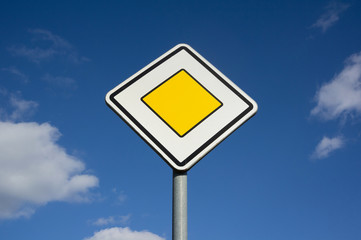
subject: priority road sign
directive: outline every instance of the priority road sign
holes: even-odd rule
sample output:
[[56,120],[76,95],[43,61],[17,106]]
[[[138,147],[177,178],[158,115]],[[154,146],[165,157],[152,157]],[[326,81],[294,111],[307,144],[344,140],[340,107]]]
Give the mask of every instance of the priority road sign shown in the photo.
[[252,99],[198,53],[188,45],[180,43],[110,91],[106,96],[106,103],[116,113],[164,159],[170,166],[179,171],[187,171],[211,150],[257,112],[257,103]]

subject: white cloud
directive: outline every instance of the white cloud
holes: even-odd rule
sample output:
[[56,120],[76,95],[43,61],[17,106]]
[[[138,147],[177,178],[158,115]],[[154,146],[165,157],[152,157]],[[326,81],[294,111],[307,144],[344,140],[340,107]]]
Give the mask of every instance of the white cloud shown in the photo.
[[341,116],[347,117],[348,115],[353,114],[361,115],[361,51],[360,53],[354,54],[347,59],[345,66],[342,71],[338,74],[329,82],[323,85],[316,94],[315,98],[317,105],[311,110],[311,115],[320,117],[326,120],[336,119]]
[[6,90],[1,90],[1,96],[9,98],[8,105],[11,110],[1,108],[0,133],[0,219],[4,219],[22,217],[28,217],[35,212],[37,207],[46,204],[51,201],[89,201],[89,189],[98,185],[98,180],[95,176],[83,173],[85,169],[84,165],[79,159],[66,153],[64,149],[56,143],[60,136],[60,132],[54,127],[47,123],[41,124],[33,122],[14,122],[22,120],[36,110],[38,104],[33,101],[24,100],[17,95],[8,93]]
[[164,240],[166,239],[159,236],[148,231],[132,231],[132,230],[128,228],[114,227],[115,228],[110,228],[104,229],[95,233],[92,237],[86,238],[83,240]]
[[326,8],[326,12],[322,15],[320,17],[311,27],[315,28],[319,28],[324,32],[325,32],[339,20],[339,18],[340,14],[346,10],[349,6],[348,4],[332,1]]
[[100,218],[94,221],[93,224],[94,225],[101,226],[108,225],[112,225],[119,224],[124,225],[128,223],[130,219],[131,215],[129,213],[128,215],[120,216],[111,216],[104,218]]
[[317,146],[311,157],[313,159],[321,159],[325,158],[329,156],[329,154],[338,149],[342,148],[344,145],[344,139],[341,137],[340,136],[332,138],[327,138],[329,137],[324,136]]
[[32,36],[32,42],[31,46],[13,46],[7,49],[14,55],[23,57],[33,62],[38,63],[42,61],[50,59],[56,56],[61,56],[66,58],[72,62],[78,63],[90,60],[86,58],[79,56],[73,46],[67,41],[61,37],[47,30],[41,29],[30,29],[29,32]]
[[76,202],[89,200],[89,189],[98,186],[98,180],[95,176],[83,173],[85,167],[83,163],[75,157],[67,154],[65,150],[56,143],[60,135],[59,131],[48,123],[40,124],[33,122],[24,123],[0,122],[0,214],[0,218],[8,218],[27,217],[34,213],[36,207],[43,205],[51,201],[63,201]]

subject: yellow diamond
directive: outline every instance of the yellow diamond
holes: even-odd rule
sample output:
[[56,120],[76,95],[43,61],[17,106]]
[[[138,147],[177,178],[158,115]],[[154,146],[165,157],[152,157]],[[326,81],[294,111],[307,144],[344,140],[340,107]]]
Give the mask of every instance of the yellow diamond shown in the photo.
[[182,69],[151,91],[142,97],[142,101],[156,114],[172,129],[173,129],[181,138],[210,115],[223,105],[218,99],[217,99],[190,75],[186,71]]

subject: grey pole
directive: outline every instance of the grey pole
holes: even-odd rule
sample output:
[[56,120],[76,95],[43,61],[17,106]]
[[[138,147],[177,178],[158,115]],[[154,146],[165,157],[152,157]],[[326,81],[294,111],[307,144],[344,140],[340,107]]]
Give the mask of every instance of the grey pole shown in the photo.
[[174,170],[173,171],[173,225],[172,240],[187,240],[187,172],[181,172]]

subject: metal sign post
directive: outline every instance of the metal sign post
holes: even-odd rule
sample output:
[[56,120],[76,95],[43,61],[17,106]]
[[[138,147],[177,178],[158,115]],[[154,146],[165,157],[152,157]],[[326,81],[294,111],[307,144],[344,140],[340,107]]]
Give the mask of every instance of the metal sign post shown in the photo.
[[173,170],[173,216],[172,214],[173,225],[172,240],[187,240],[187,172],[180,172],[176,170]]

